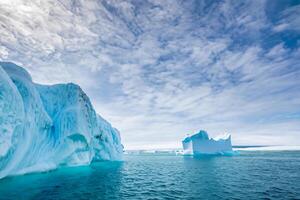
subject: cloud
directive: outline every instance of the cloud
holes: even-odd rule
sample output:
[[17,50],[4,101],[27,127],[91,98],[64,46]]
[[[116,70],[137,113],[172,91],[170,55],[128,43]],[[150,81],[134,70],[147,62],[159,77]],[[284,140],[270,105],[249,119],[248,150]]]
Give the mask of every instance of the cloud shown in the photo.
[[[297,15],[299,6],[284,5],[270,6],[269,1],[246,1],[242,2],[232,1],[176,1],[172,0],[122,1],[41,1],[0,1],[0,59],[20,63],[29,70],[36,82],[50,84],[61,82],[74,82],[82,86],[90,97],[98,112],[119,128],[126,148],[179,147],[180,141],[186,134],[205,128],[214,135],[221,132],[227,131],[233,134],[235,144],[289,144],[294,141],[299,141],[299,137],[300,89],[299,43],[297,37]],[[276,12],[281,13],[274,18]]]
[[0,59],[6,59],[8,56],[8,51],[7,50],[4,46],[0,46]]
[[280,14],[281,19],[279,20],[278,24],[274,26],[274,30],[279,32],[283,31],[287,31],[287,30],[299,32],[300,30],[300,20],[298,16],[300,15],[300,5],[294,5],[296,6],[292,6],[282,11]]

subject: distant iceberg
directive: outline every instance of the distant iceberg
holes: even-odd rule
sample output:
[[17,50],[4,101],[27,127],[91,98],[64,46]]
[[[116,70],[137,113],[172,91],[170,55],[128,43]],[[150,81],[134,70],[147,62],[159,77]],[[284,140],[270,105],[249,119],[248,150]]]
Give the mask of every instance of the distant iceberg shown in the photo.
[[0,178],[7,176],[54,169],[62,165],[70,166],[87,165],[96,160],[122,160],[123,148],[118,130],[112,127],[109,123],[96,113],[88,97],[79,86],[74,84],[40,85],[33,83],[30,74],[24,69],[12,63],[4,62],[0,62]]
[[182,142],[183,148],[183,154],[186,155],[231,155],[235,153],[232,149],[231,138],[231,136],[229,135],[220,136],[215,138],[209,138],[209,137],[206,131],[202,130],[199,131],[199,132],[191,136],[186,137]]

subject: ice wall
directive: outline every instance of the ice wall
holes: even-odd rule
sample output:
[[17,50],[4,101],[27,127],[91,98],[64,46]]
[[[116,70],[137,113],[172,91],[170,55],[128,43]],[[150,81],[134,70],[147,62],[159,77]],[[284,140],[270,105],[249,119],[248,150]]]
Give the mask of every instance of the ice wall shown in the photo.
[[86,165],[95,160],[122,160],[123,148],[119,132],[95,112],[89,99],[79,86],[72,84],[60,84],[49,86],[35,84],[26,70],[12,63],[0,62],[0,178],[10,175],[21,174],[38,171],[43,171],[56,168],[61,165],[66,165],[70,166],[79,165]]

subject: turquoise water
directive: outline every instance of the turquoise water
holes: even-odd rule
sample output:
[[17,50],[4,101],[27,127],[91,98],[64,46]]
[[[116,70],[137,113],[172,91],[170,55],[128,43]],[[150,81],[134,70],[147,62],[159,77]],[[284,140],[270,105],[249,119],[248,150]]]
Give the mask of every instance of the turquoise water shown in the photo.
[[154,199],[272,199],[300,199],[300,152],[295,151],[291,152],[241,152],[240,156],[226,157],[207,157],[197,158],[169,155],[127,155],[124,162],[103,162],[95,163],[91,166],[72,168],[62,168],[51,172],[12,177],[7,178],[0,180],[0,199],[44,199]]

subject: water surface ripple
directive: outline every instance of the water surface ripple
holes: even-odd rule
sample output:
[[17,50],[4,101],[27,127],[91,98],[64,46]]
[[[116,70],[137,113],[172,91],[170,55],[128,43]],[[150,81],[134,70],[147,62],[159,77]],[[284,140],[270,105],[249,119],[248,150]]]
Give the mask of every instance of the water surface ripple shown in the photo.
[[71,168],[62,168],[51,172],[26,175],[22,176],[10,177],[0,180],[0,199],[10,200],[11,199],[40,199],[44,200],[51,199],[139,199],[143,200],[148,199],[223,199],[300,199],[300,151],[284,151],[282,152],[242,152],[240,156],[226,157],[207,157],[197,158],[169,155],[127,155],[124,162],[103,162],[95,163],[90,166]]

